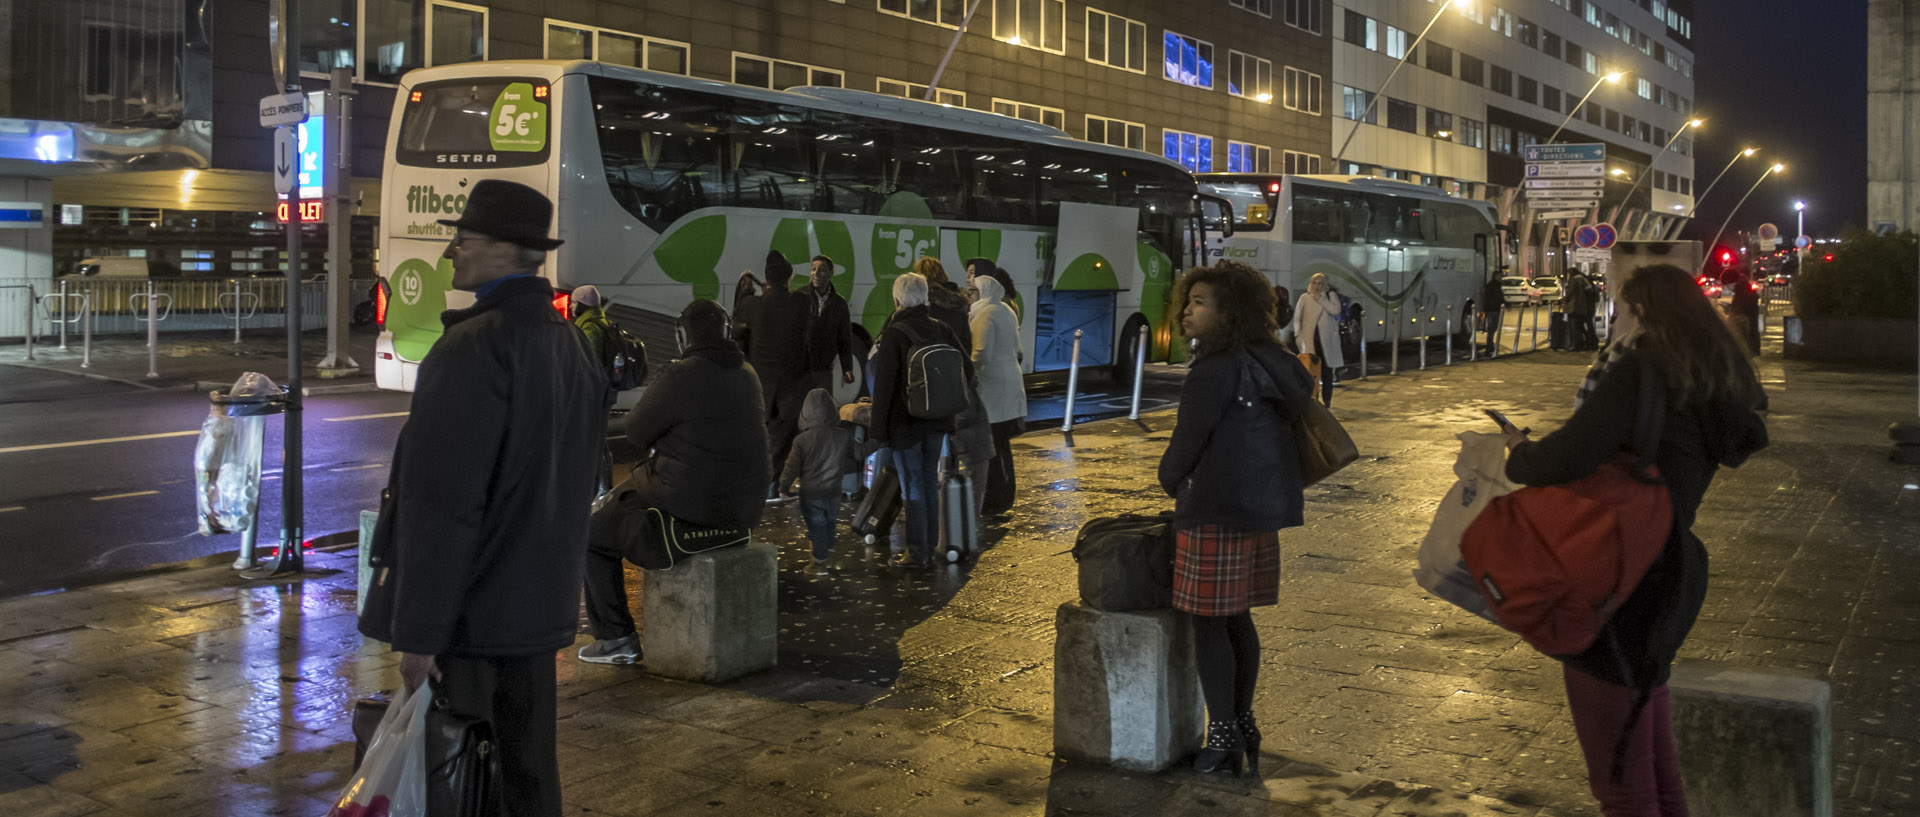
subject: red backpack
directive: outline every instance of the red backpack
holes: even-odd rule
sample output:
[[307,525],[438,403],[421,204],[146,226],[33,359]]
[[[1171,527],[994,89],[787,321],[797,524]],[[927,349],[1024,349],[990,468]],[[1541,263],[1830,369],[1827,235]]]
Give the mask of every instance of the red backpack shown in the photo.
[[1585,651],[1663,551],[1674,523],[1670,493],[1652,464],[1664,414],[1660,379],[1650,368],[1643,368],[1634,454],[1622,453],[1607,461],[1590,477],[1560,485],[1526,487],[1493,500],[1462,534],[1461,557],[1502,627],[1514,632],[1545,655],[1570,655]]

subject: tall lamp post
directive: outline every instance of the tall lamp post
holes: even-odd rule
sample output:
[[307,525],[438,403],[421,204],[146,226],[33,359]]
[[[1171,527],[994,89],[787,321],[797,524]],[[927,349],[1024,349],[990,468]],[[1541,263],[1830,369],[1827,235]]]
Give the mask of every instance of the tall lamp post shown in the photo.
[[1372,95],[1365,109],[1354,123],[1333,160],[1333,172],[1338,173],[1344,153],[1360,127],[1371,115],[1382,95],[1393,79],[1449,8],[1458,8],[1464,13],[1470,13],[1471,0],[1441,0],[1433,17],[1419,35],[1403,52],[1399,60],[1386,79]]
[[1553,144],[1559,135],[1584,106],[1588,100],[1598,89],[1602,83],[1616,83],[1625,76],[1625,72],[1611,72],[1601,75],[1563,120],[1559,127],[1545,140],[1544,144]]
[[1698,205],[1726,174],[1739,159],[1754,156],[1760,150],[1751,146],[1736,153],[1723,169],[1706,188],[1694,197],[1693,207],[1687,212],[1686,217],[1690,219],[1695,214]]
[[[1673,135],[1648,164],[1646,171],[1642,173],[1610,215],[1609,221],[1615,221],[1623,209],[1629,206],[1631,198],[1637,191],[1641,183],[1652,175],[1652,167],[1677,141],[1690,128],[1697,129],[1705,120],[1698,118],[1693,118],[1685,122]],[[1639,230],[1634,230],[1636,236]],[[1649,206],[1649,213],[1653,209]]]
[[[1762,182],[1774,173],[1784,171],[1785,163],[1775,163],[1762,173],[1753,185],[1730,212],[1720,228],[1716,233],[1712,242],[1706,247],[1707,253],[1702,255],[1710,254],[1734,216],[1740,208]],[[1706,260],[1703,256],[1701,268],[1696,271],[1696,275],[1704,271]]]
[[1806,236],[1804,228],[1804,213],[1806,206],[1804,201],[1796,200],[1793,205],[1796,212],[1797,221],[1796,236],[1797,259],[1796,264],[1796,277],[1804,268],[1808,246],[1802,246],[1802,241]]

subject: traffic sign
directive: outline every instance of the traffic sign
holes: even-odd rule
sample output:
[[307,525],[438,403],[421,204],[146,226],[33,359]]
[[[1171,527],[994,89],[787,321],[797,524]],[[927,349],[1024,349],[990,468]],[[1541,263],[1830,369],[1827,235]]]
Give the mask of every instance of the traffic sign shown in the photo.
[[1605,143],[1583,143],[1581,144],[1536,144],[1523,147],[1523,159],[1527,162],[1605,162],[1606,148]]
[[1525,187],[1531,190],[1547,190],[1574,189],[1598,191],[1602,189],[1605,180],[1595,176],[1594,178],[1533,178],[1525,180]]
[[1584,249],[1595,247],[1599,239],[1599,235],[1595,225],[1582,225],[1573,232],[1573,242],[1576,247]]
[[1763,223],[1757,230],[1757,236],[1763,240],[1776,240],[1780,234],[1778,229],[1773,223]]
[[295,142],[296,127],[277,127],[274,132],[274,144],[272,162],[275,192],[283,196],[293,189],[295,175],[298,165],[298,157]]
[[1550,221],[1555,220],[1580,218],[1586,215],[1587,210],[1583,209],[1573,209],[1571,210],[1558,210],[1539,212],[1535,214],[1536,219]]
[[1609,222],[1602,222],[1594,226],[1597,236],[1597,240],[1592,246],[1599,250],[1610,250],[1618,239],[1616,228]]
[[1526,178],[1604,177],[1606,173],[1604,162],[1555,162],[1555,163],[1526,164]]
[[1573,251],[1570,259],[1576,263],[1604,263],[1611,260],[1611,251],[1594,248],[1578,248]]
[[1599,206],[1599,199],[1575,199],[1555,198],[1553,199],[1529,199],[1529,205],[1537,209],[1578,209],[1585,210]]
[[1806,249],[1811,245],[1812,241],[1808,236],[1802,235],[1795,239],[1795,246],[1799,249]]
[[289,93],[266,96],[262,98],[259,107],[261,127],[274,127],[301,122],[307,118],[307,96],[303,93]]

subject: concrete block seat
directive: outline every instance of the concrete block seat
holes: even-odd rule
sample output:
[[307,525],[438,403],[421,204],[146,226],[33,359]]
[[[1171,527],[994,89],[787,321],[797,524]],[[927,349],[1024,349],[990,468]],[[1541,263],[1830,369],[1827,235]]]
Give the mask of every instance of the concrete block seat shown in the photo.
[[1830,817],[1833,813],[1830,685],[1823,679],[1785,669],[1742,666],[1703,661],[1684,661],[1675,666],[1669,685],[1675,737],[1690,812],[1697,817]]
[[753,541],[742,547],[730,547],[696,555],[667,570],[643,570],[642,637],[646,669],[652,675],[705,683],[724,682],[777,665],[777,550],[771,543]]
[[1054,737],[1056,754],[1063,758],[1103,762],[1125,770],[1152,772],[1161,771],[1195,752],[1203,744],[1204,716],[1190,624],[1184,613],[1169,609],[1118,613],[1093,610],[1076,601],[1063,604],[1057,612],[1054,696]]

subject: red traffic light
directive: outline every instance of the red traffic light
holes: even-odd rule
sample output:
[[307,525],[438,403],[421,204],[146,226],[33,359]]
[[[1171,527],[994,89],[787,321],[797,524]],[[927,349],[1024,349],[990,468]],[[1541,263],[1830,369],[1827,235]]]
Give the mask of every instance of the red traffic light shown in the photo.
[[1823,262],[1832,262],[1834,259],[1834,255],[1830,253],[1823,256]]
[[1723,265],[1732,263],[1733,258],[1731,252],[1723,250],[1721,254],[1721,260]]

